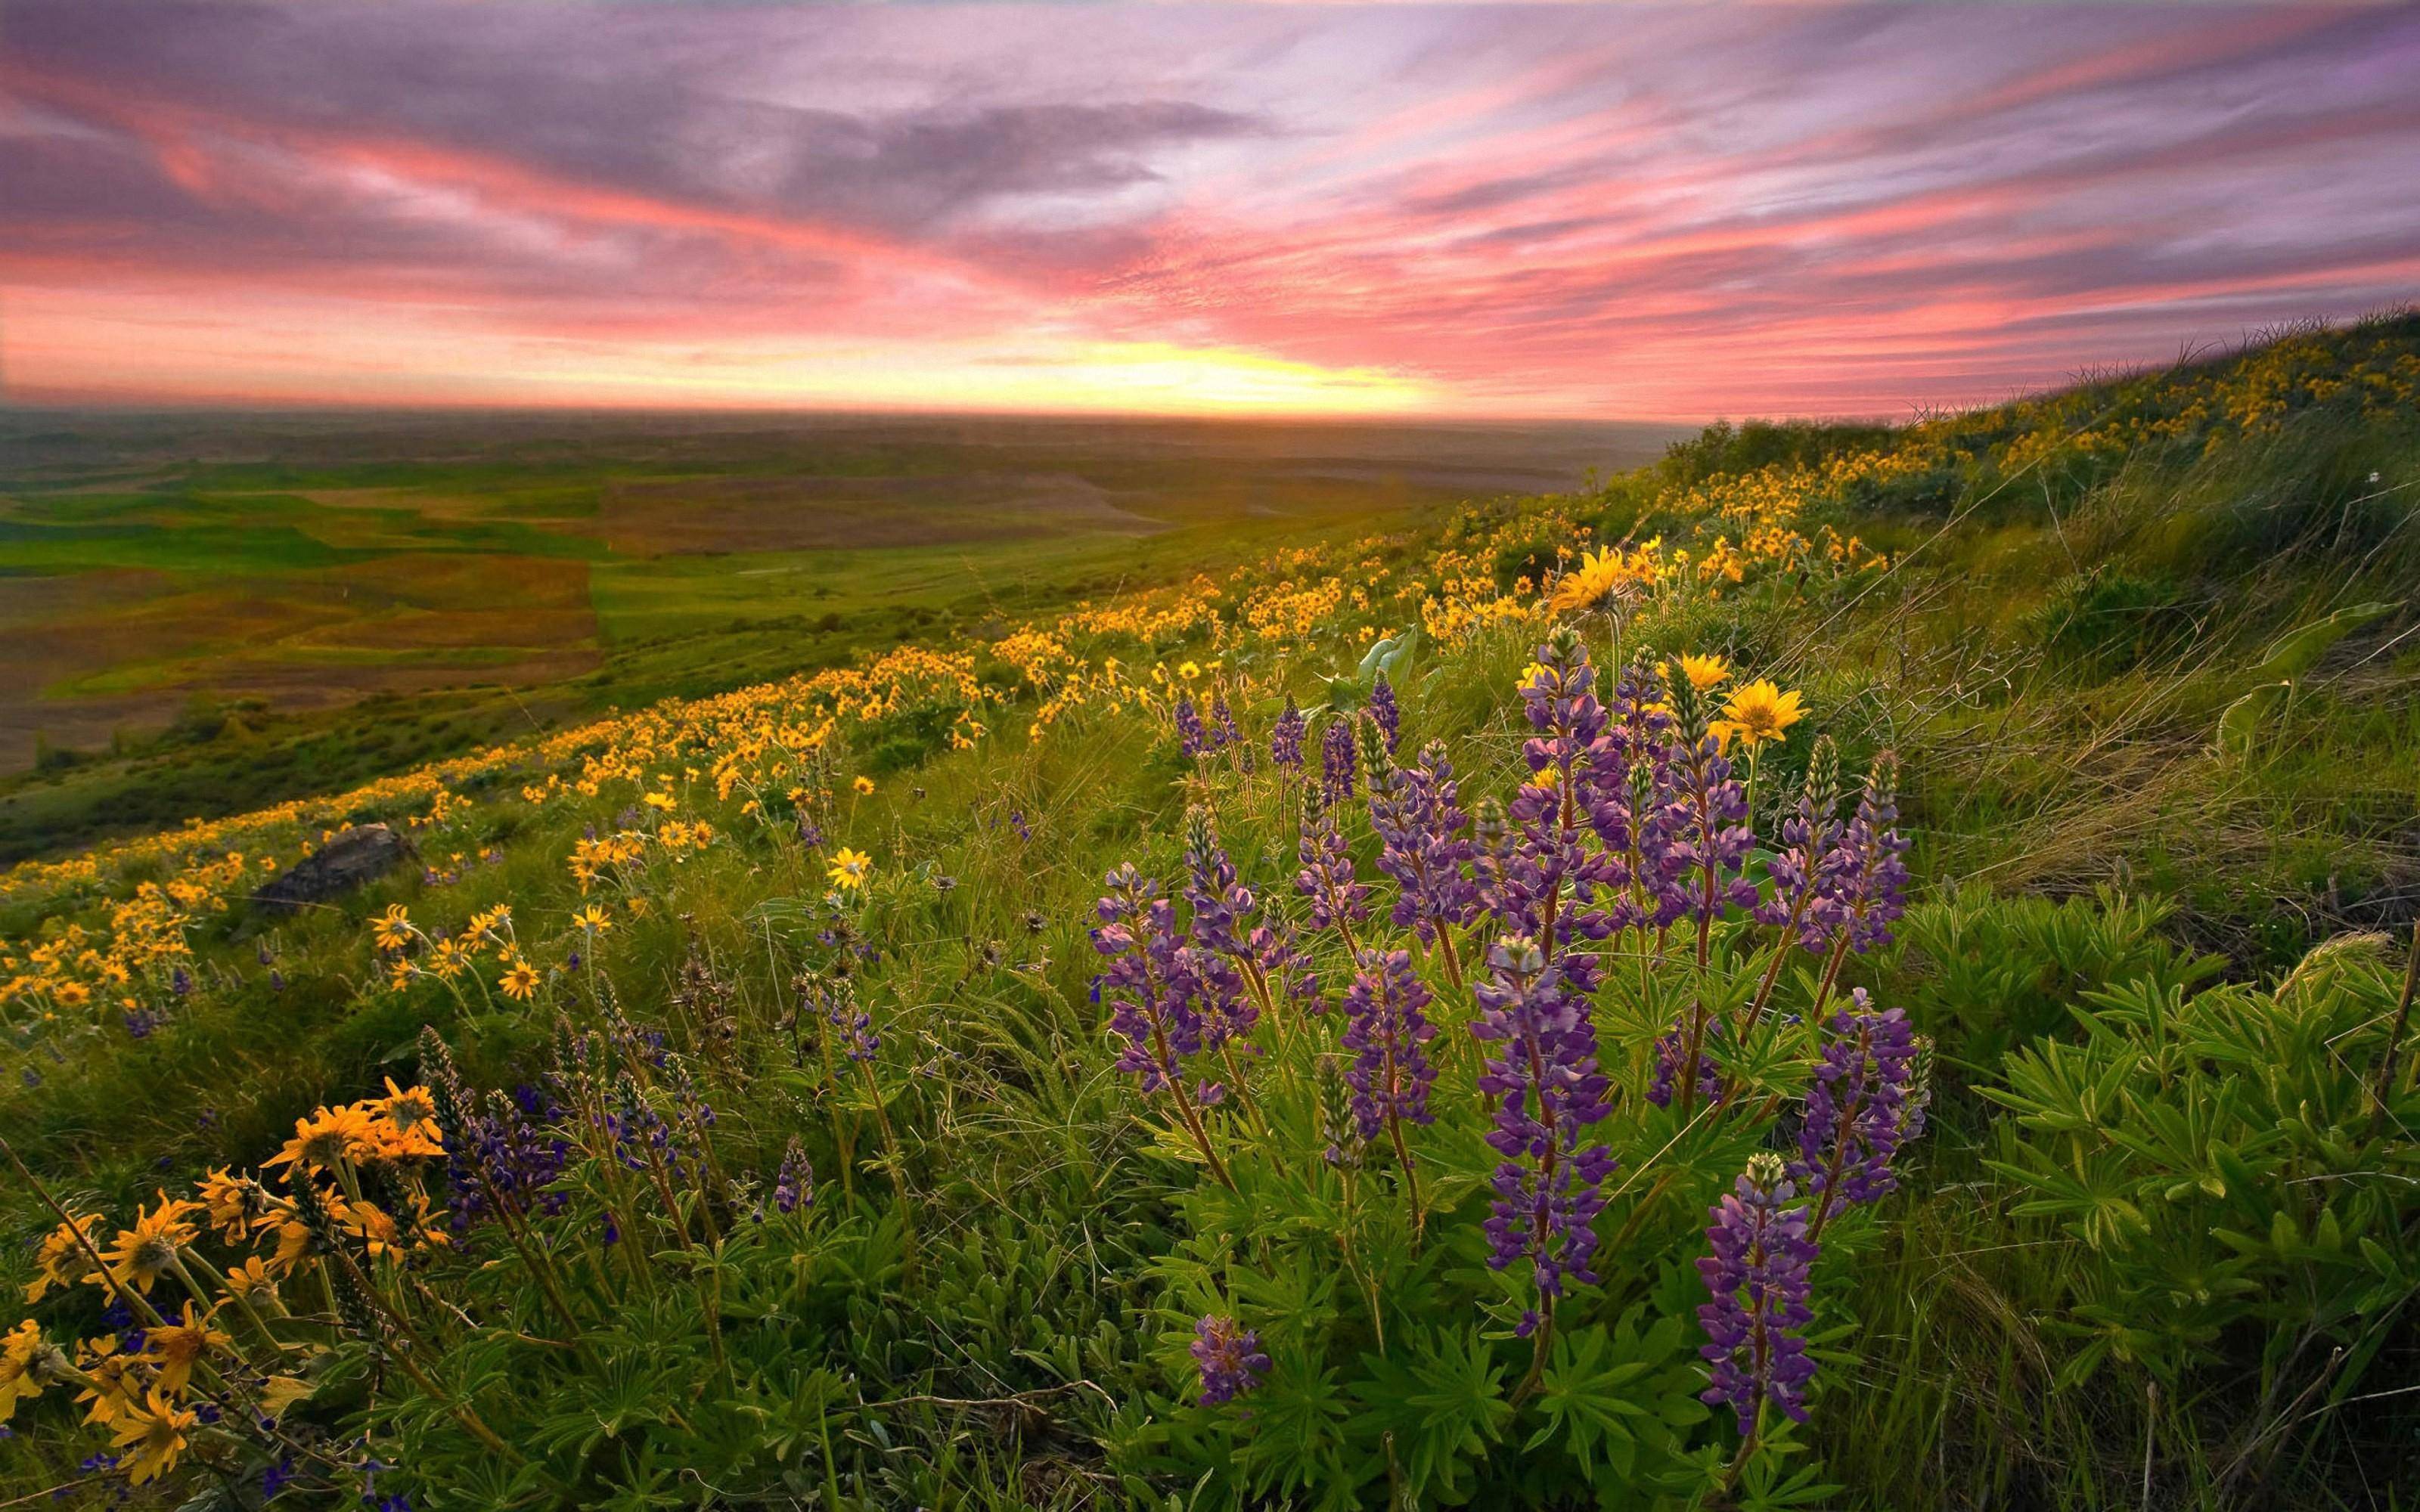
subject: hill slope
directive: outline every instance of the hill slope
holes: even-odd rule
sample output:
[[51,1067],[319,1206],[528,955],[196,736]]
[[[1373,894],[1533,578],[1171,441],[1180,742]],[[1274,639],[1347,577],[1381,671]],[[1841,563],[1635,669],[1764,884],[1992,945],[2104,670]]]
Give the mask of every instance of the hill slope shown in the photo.
[[[6,876],[7,1143],[26,1166],[6,1207],[35,1301],[0,1373],[0,1489],[138,1482],[137,1498],[468,1505],[1859,1504],[2231,1505],[2365,1504],[2412,1479],[2411,1397],[2419,1110],[2399,940],[2414,918],[2420,843],[2413,646],[2420,321],[2293,334],[2226,359],[1902,427],[1720,426],[1590,493],[1495,503],[979,638],[628,716]],[[413,873],[282,917],[243,901],[341,825],[376,817],[411,836]]]

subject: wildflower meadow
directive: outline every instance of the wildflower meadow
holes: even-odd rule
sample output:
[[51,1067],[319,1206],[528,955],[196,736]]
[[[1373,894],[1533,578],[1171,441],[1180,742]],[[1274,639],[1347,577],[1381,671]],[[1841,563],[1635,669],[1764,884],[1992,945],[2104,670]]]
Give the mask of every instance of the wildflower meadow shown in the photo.
[[[0,873],[1,1506],[1090,1508],[2391,1506],[2420,1488],[2420,1046],[2411,1021],[2420,969],[2420,322],[2399,316],[1906,426],[1724,425],[1578,493],[1473,502],[939,644],[908,641],[845,668],[643,708],[318,796]],[[410,856],[365,887],[273,908],[259,890],[367,825],[400,835]]]

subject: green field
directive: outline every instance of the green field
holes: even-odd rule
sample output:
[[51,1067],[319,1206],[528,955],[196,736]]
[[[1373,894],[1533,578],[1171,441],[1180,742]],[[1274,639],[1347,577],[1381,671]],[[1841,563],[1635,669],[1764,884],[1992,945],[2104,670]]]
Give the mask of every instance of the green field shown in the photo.
[[1644,461],[1673,433],[1654,426],[1408,426],[917,418],[160,414],[0,413],[0,859],[328,788],[569,717],[834,664],[874,647],[1227,565],[1270,545],[1408,517],[1476,495],[1537,492]]

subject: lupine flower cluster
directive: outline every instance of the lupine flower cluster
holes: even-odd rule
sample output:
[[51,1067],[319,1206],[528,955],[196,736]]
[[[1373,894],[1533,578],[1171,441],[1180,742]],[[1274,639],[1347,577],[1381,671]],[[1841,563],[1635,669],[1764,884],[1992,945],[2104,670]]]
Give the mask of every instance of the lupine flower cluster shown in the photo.
[[1306,798],[1297,852],[1300,867],[1295,879],[1296,891],[1309,901],[1311,925],[1316,929],[1336,929],[1349,933],[1352,925],[1367,918],[1369,886],[1358,881],[1347,842],[1332,809],[1321,805],[1315,798]]
[[[1548,1306],[1562,1293],[1566,1279],[1594,1283],[1595,1219],[1603,1205],[1602,1184],[1615,1162],[1604,1146],[1582,1143],[1583,1130],[1606,1116],[1606,1079],[1598,1069],[1594,1030],[1586,1001],[1570,988],[1559,964],[1549,962],[1535,940],[1510,935],[1489,952],[1487,978],[1475,989],[1480,1011],[1470,1033],[1495,1048],[1478,1083],[1497,1106],[1488,1143],[1502,1157],[1491,1181],[1496,1195],[1487,1224],[1491,1266],[1501,1270],[1525,1257],[1531,1262],[1539,1293]],[[1521,1323],[1525,1336],[1540,1321],[1534,1313]]]
[[1429,1093],[1436,1073],[1425,1047],[1437,1032],[1424,1014],[1433,995],[1416,973],[1408,951],[1367,949],[1344,997],[1345,1026],[1340,1044],[1355,1056],[1344,1075],[1352,1089],[1352,1110],[1357,1134],[1365,1143],[1397,1122],[1430,1123]]
[[1271,758],[1276,766],[1288,771],[1301,771],[1304,762],[1303,744],[1307,730],[1307,720],[1294,699],[1290,696],[1274,727],[1271,741]]
[[1919,1045],[1903,1010],[1874,1011],[1865,988],[1854,990],[1851,1004],[1830,1017],[1821,1062],[1807,1094],[1797,1158],[1789,1173],[1816,1201],[1816,1228],[1847,1205],[1872,1202],[1897,1189],[1890,1160],[1904,1142],[1923,1133],[1923,1103],[1910,1094]]
[[1174,706],[1173,719],[1181,755],[1189,760],[1198,757],[1208,748],[1208,739],[1197,704],[1189,693],[1179,694]]
[[1805,1394],[1816,1368],[1799,1331],[1812,1319],[1810,1269],[1819,1248],[1809,1238],[1807,1211],[1791,1204],[1795,1193],[1778,1156],[1760,1152],[1710,1215],[1709,1254],[1697,1263],[1712,1298],[1698,1313],[1709,1341],[1699,1351],[1712,1365],[1712,1380],[1702,1397],[1710,1403],[1730,1405],[1743,1436],[1754,1436],[1762,1406],[1768,1401],[1793,1421],[1806,1422]]
[[[1800,1021],[1765,1015],[1791,948],[1831,957],[1815,1001],[1829,998],[1842,958],[1886,941],[1906,883],[1889,758],[1882,758],[1845,824],[1837,748],[1823,739],[1761,866],[1746,785],[1728,751],[1741,737],[1716,692],[1731,674],[1719,657],[1632,663],[1604,698],[1585,643],[1567,628],[1541,643],[1521,682],[1526,774],[1508,806],[1484,797],[1467,809],[1446,747],[1433,741],[1398,765],[1404,710],[1383,673],[1357,714],[1334,713],[1322,726],[1320,773],[1303,791],[1295,874],[1303,933],[1240,879],[1207,804],[1187,810],[1183,888],[1172,901],[1128,864],[1110,875],[1094,934],[1122,1060],[1148,1093],[1170,1089],[1208,1165],[1233,1188],[1199,1110],[1231,1089],[1189,1079],[1187,1059],[1218,1051],[1233,1077],[1273,1000],[1270,984],[1304,981],[1317,933],[1338,940],[1352,966],[1333,1050],[1315,1047],[1320,1163],[1345,1178],[1346,1209],[1380,1139],[1392,1146],[1417,1245],[1425,1215],[1409,1133],[1438,1116],[1439,1003],[1420,966],[1435,962],[1478,1047],[1496,1163],[1485,1228],[1492,1269],[1525,1268],[1535,1297],[1516,1327],[1545,1363],[1561,1298],[1598,1280],[1599,1222],[1617,1156],[1595,1131],[1611,1113],[1594,1012],[1614,940],[1646,970],[1668,953],[1711,971],[1716,930],[1771,930],[1745,1011],[1699,994],[1656,1039],[1644,1101],[1699,1118],[1764,1118],[1731,1078],[1745,1036]],[[1891,1158],[1923,1126],[1916,1042],[1902,1013],[1876,1011],[1863,992],[1798,1032],[1817,1039],[1821,1066],[1807,1095],[1794,1162],[1760,1154],[1709,1217],[1707,1400],[1728,1403],[1752,1441],[1764,1403],[1799,1418],[1814,1366],[1805,1350],[1809,1269],[1830,1216],[1892,1190]],[[1233,1319],[1206,1317],[1196,1329],[1205,1403],[1225,1401],[1257,1382],[1267,1359]],[[1345,799],[1363,793],[1390,897],[1380,910],[1357,869]],[[1270,742],[1277,765],[1299,770],[1309,721],[1289,701]],[[1466,981],[1460,952],[1481,926],[1497,939]],[[1236,1087],[1240,1134],[1261,1117]]]
[[1323,773],[1319,792],[1324,802],[1331,808],[1354,796],[1356,790],[1357,744],[1351,721],[1340,717],[1330,718],[1322,736]]
[[1184,949],[1170,900],[1129,861],[1109,873],[1095,911],[1100,923],[1090,932],[1094,948],[1107,963],[1094,983],[1095,995],[1113,1003],[1109,1027],[1126,1041],[1118,1069],[1138,1075],[1146,1096],[1178,1082],[1184,1059],[1204,1048],[1201,1016],[1194,1005]]
[[1401,736],[1401,706],[1395,691],[1385,671],[1381,669],[1376,674],[1368,712],[1383,734],[1387,752],[1391,755],[1397,750]]
[[1273,1363],[1263,1350],[1256,1331],[1244,1330],[1233,1317],[1204,1314],[1199,1320],[1191,1351],[1199,1368],[1201,1388],[1199,1400],[1203,1407],[1222,1404],[1256,1388]]
[[1478,888],[1466,871],[1478,850],[1468,835],[1470,822],[1460,807],[1458,788],[1443,743],[1432,742],[1422,748],[1417,764],[1398,771],[1385,793],[1372,792],[1372,823],[1384,846],[1378,867],[1399,886],[1389,918],[1397,927],[1411,929],[1424,944],[1443,939],[1450,951],[1453,930],[1473,920],[1479,908]]

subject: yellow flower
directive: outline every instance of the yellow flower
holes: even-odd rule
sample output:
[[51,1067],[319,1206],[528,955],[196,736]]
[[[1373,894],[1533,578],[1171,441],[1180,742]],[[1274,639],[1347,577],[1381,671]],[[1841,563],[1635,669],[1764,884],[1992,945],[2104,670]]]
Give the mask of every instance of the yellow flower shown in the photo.
[[540,981],[539,974],[526,959],[516,956],[510,962],[499,983],[501,989],[507,996],[520,1001],[531,1001],[535,996]]
[[1196,662],[1188,659],[1181,663],[1178,671],[1180,676],[1187,681],[1196,680],[1202,675],[1202,667]]
[[[110,1277],[119,1285],[147,1295],[153,1285],[176,1264],[180,1247],[193,1242],[199,1231],[186,1220],[188,1214],[203,1211],[201,1204],[186,1199],[169,1199],[162,1190],[158,1208],[138,1212],[134,1227],[120,1230],[112,1245],[101,1253]],[[98,1272],[85,1278],[97,1284],[103,1278]]]
[[872,858],[864,853],[844,847],[835,851],[827,875],[833,887],[856,889],[864,886],[870,873]]
[[25,1288],[25,1300],[29,1304],[40,1301],[52,1288],[69,1288],[85,1273],[89,1260],[85,1242],[90,1239],[98,1220],[89,1216],[72,1215],[72,1225],[62,1224],[44,1239],[36,1255],[34,1280]]
[[382,915],[374,923],[376,932],[375,942],[379,949],[386,950],[401,950],[409,944],[413,929],[404,904],[390,904]]
[[601,904],[591,903],[571,916],[574,926],[595,933],[606,933],[613,926]]
[[35,1357],[46,1350],[46,1343],[36,1321],[25,1319],[8,1335],[0,1335],[0,1423],[6,1423],[12,1415],[17,1402],[37,1396],[47,1382],[37,1376],[34,1367]]
[[155,1388],[148,1393],[141,1406],[130,1406],[114,1432],[113,1443],[127,1458],[121,1462],[131,1486],[139,1486],[170,1471],[187,1447],[186,1432],[198,1423],[197,1413],[177,1408]]
[[1732,671],[1726,659],[1719,656],[1683,655],[1680,658],[1680,671],[1698,692],[1709,692],[1730,678]]
[[1781,738],[1788,729],[1805,717],[1800,695],[1795,689],[1783,693],[1770,679],[1761,679],[1738,689],[1727,702],[1715,728],[1752,751],[1765,743]]
[[869,776],[860,775],[854,779],[853,786],[855,792],[861,795],[870,795],[875,790],[875,783]]
[[211,1327],[208,1319],[196,1316],[194,1301],[186,1299],[178,1321],[156,1325],[146,1332],[146,1352],[157,1357],[160,1387],[171,1393],[181,1393],[189,1382],[194,1362],[209,1351],[228,1346],[231,1336]]
[[302,1169],[334,1168],[348,1161],[379,1152],[370,1117],[356,1105],[334,1108],[320,1107],[309,1118],[296,1119],[295,1136],[263,1165],[269,1166],[283,1165]]

